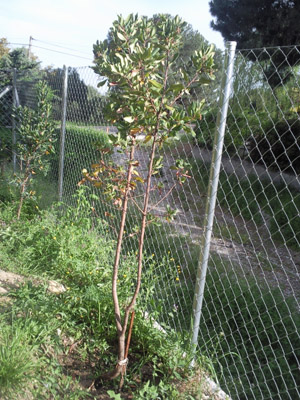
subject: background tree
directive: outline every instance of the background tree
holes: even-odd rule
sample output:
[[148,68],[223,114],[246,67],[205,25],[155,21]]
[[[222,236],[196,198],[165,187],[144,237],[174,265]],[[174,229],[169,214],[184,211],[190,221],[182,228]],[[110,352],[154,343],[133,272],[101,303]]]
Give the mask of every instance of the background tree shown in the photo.
[[[0,41],[0,89],[8,86],[13,87],[13,69],[16,68],[17,76],[17,90],[20,103],[24,106],[36,107],[36,102],[35,100],[37,93],[36,89],[38,82],[41,78],[40,64],[36,58],[37,57],[28,58],[26,48],[18,48],[11,51],[8,47],[7,39],[2,38]],[[3,161],[2,166],[8,161],[10,160],[12,147],[10,130],[12,125],[13,95],[13,91],[11,90],[0,100],[0,129],[1,133],[0,144],[0,157]]]
[[[74,68],[70,68],[68,72],[68,80],[67,103],[68,104],[67,111],[67,119],[70,121],[85,121],[90,114],[88,107],[88,86],[81,78],[79,72]],[[60,103],[62,98],[64,73],[63,69],[59,68],[54,69],[50,67],[45,69],[45,79],[52,90],[57,100],[56,105],[53,111],[54,115],[54,118],[59,119],[60,117],[61,108]]]
[[[20,102],[23,106],[35,107],[36,102],[32,100],[37,96],[36,88],[38,83],[42,77],[42,73],[40,67],[40,63],[35,56],[29,57],[25,48],[18,48],[5,53],[0,59],[0,87],[11,86],[13,85],[13,69],[16,69],[17,75],[17,89]],[[10,91],[5,97],[5,105],[2,104],[2,120],[9,121],[11,117],[12,91]]]
[[[299,28],[300,8],[300,2],[292,0],[211,0],[209,4],[211,15],[216,18],[210,23],[213,29],[220,32],[226,41],[237,41],[237,49],[253,49],[253,51],[248,53],[249,59],[263,61],[269,58],[270,62],[266,64],[265,73],[267,79],[272,87],[275,87],[288,79],[288,69],[296,64],[300,58],[300,32]],[[255,51],[254,49],[265,47],[286,46],[291,46],[292,44],[295,48],[268,49],[268,52]]]
[[28,190],[32,184],[35,176],[39,173],[46,174],[49,168],[49,157],[50,153],[54,152],[54,136],[53,138],[54,126],[51,117],[51,101],[52,93],[48,86],[43,81],[38,84],[38,94],[37,109],[33,110],[27,107],[20,107],[16,109],[16,114],[18,122],[18,128],[19,140],[17,144],[17,152],[20,163],[20,170],[14,175],[14,181],[19,190],[19,204],[16,218],[20,218],[22,208],[25,198],[33,198],[35,194],[33,190]]
[[9,52],[8,42],[6,38],[0,38],[0,59],[4,56],[6,56]]
[[1,39],[0,46],[0,87],[12,84],[12,75],[11,71],[14,67],[19,72],[24,74],[29,71],[35,72],[40,71],[39,67],[40,63],[36,58],[37,57],[28,58],[27,51],[25,48],[18,48],[13,50],[9,50],[6,43],[7,43],[5,39]]

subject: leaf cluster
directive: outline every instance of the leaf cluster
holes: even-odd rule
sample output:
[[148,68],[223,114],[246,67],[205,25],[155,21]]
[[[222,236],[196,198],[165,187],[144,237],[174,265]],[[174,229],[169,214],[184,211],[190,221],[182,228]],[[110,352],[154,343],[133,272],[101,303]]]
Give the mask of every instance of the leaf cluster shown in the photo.
[[95,64],[94,70],[106,79],[100,82],[101,86],[107,83],[110,89],[110,102],[105,111],[108,120],[118,128],[119,135],[110,137],[113,142],[120,144],[121,139],[126,140],[129,135],[134,136],[139,133],[145,133],[145,142],[149,141],[155,133],[160,132],[157,142],[163,142],[169,137],[173,137],[182,129],[191,131],[190,122],[194,119],[200,118],[201,112],[204,102],[192,103],[186,113],[179,101],[184,97],[189,96],[193,85],[205,84],[213,80],[214,56],[213,46],[195,52],[191,58],[195,73],[192,77],[186,74],[184,70],[180,70],[181,83],[178,83],[178,72],[171,68],[176,64],[182,44],[182,32],[186,24],[177,16],[173,18],[163,15],[157,17],[155,23],[150,19],[131,14],[126,20],[119,16],[110,31],[110,41],[97,42],[94,46]]
[[31,168],[31,173],[35,174],[38,171],[43,171],[47,164],[45,159],[47,155],[54,152],[54,147],[53,145],[55,140],[53,136],[54,129],[54,125],[51,119],[51,102],[52,94],[47,85],[42,81],[38,86],[38,101],[36,110],[25,107],[20,107],[16,109],[16,115],[18,122],[17,132],[19,136],[17,146],[17,152],[19,159]]

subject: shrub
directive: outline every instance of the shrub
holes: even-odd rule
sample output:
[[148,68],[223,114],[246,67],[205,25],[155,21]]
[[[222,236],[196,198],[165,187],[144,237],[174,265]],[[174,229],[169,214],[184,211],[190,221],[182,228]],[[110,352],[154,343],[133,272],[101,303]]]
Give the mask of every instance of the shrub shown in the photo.
[[252,161],[263,164],[271,169],[294,173],[300,173],[300,122],[298,118],[290,118],[290,119],[278,121],[275,123],[272,121],[269,122],[263,131],[255,132],[249,143],[249,156]]
[[16,150],[20,163],[20,170],[14,174],[13,184],[19,189],[19,205],[17,215],[19,220],[23,203],[25,198],[33,198],[35,194],[33,190],[29,190],[34,179],[34,175],[38,172],[46,175],[49,169],[49,164],[48,155],[54,151],[54,139],[53,134],[54,126],[51,117],[52,107],[51,105],[52,93],[46,83],[41,81],[38,86],[38,102],[36,111],[27,107],[19,107],[15,110],[18,120],[17,130],[19,135]]
[[[97,150],[98,147],[110,147],[107,133],[101,130],[91,127],[67,123],[66,130],[65,146],[64,165],[64,180],[71,179],[75,188],[82,176],[82,169],[99,159],[99,154]],[[59,163],[59,139],[56,144],[56,154],[52,157],[51,166],[51,177],[56,180],[58,179]],[[58,129],[56,133],[57,138],[61,135]]]
[[[251,138],[252,132],[263,132],[265,125],[269,123],[269,119],[266,112],[254,112],[249,107],[248,109],[236,110],[229,109],[228,115],[226,123],[226,128],[224,140],[224,146],[227,152],[234,154],[238,152],[241,146],[245,146],[247,141]],[[212,148],[216,126],[218,109],[215,107],[209,110],[203,117],[203,121],[198,121],[195,129],[197,141],[200,147],[206,147],[210,150]]]
[[10,161],[12,153],[12,133],[10,129],[4,127],[0,127],[0,157],[1,171],[1,175],[5,174],[4,173],[5,165],[8,161]]

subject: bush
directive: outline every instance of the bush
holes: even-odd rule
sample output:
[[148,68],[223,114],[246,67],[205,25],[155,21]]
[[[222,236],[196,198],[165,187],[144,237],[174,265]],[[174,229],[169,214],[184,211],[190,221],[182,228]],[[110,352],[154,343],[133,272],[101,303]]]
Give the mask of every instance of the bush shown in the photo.
[[[250,109],[239,110],[241,109],[235,110],[229,109],[226,124],[226,128],[224,140],[224,146],[227,152],[234,154],[238,152],[240,147],[245,145],[245,144],[251,136],[251,132],[258,132],[262,130],[269,120],[266,112],[253,112],[253,110],[249,108]],[[203,115],[203,119],[197,123],[195,129],[197,141],[200,147],[205,147],[212,149],[213,144],[218,112],[217,108],[211,108],[207,113]]]
[[[87,126],[76,126],[78,125],[68,123],[66,127],[65,149],[64,166],[64,180],[71,179],[75,184],[75,186],[82,176],[82,169],[88,167],[99,159],[99,153],[96,148],[105,147],[109,147],[108,136],[106,132]],[[56,145],[56,155],[52,158],[51,171],[51,176],[56,180],[58,179],[59,163],[59,139]],[[59,130],[57,130],[57,137],[60,135]]]
[[275,122],[270,121],[265,128],[263,132],[254,133],[254,135],[249,142],[249,156],[252,161],[263,164],[271,169],[294,173],[300,173],[300,154],[299,150],[300,146],[300,122],[298,117]]
[[200,147],[207,147],[208,149],[212,149],[213,142],[216,123],[217,117],[217,111],[215,108],[211,108],[210,110],[203,115],[203,119],[201,120],[196,122],[196,127],[195,125],[194,131],[196,134],[196,138],[197,142]]
[[0,159],[1,169],[1,173],[2,175],[4,171],[5,163],[10,161],[11,160],[12,152],[12,133],[11,129],[3,127],[0,127]]

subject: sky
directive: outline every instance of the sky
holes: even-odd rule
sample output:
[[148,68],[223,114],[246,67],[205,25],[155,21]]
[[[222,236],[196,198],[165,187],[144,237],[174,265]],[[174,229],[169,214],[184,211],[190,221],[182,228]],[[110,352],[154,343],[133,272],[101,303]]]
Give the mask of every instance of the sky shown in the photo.
[[96,40],[102,41],[106,38],[108,31],[116,17],[121,14],[125,17],[131,13],[149,16],[159,13],[166,13],[179,16],[192,25],[193,29],[201,33],[210,43],[214,43],[219,48],[224,49],[223,39],[220,33],[213,31],[210,27],[211,16],[209,12],[209,0],[0,0],[0,38],[7,38],[11,48],[20,47],[22,43],[28,47],[30,36],[33,37],[31,50],[41,62],[43,67],[49,66],[58,67],[65,65],[75,67],[92,65],[93,57],[92,48]]

